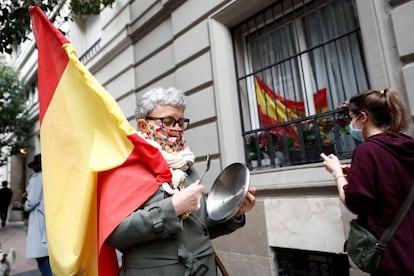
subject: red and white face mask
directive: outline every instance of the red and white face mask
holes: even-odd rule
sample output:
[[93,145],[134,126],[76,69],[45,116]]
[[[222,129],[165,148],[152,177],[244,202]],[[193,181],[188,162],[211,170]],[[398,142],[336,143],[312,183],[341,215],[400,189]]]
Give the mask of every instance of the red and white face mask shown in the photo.
[[186,143],[184,139],[184,132],[181,130],[177,130],[167,129],[154,124],[150,122],[147,122],[147,126],[142,132],[145,139],[149,139],[154,141],[160,145],[163,150],[169,153],[177,152],[182,151],[186,147]]

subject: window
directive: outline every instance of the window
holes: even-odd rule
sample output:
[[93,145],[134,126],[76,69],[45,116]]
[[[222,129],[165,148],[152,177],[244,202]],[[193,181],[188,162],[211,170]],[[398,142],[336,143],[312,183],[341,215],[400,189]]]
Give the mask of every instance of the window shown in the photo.
[[319,152],[334,153],[343,158],[349,157],[355,146],[353,139],[349,135],[347,112],[341,106],[348,98],[360,91],[368,89],[369,85],[365,66],[359,25],[354,0],[321,1],[285,0],[275,2],[272,6],[241,23],[232,30],[233,41],[236,58],[236,67],[243,132],[246,146],[246,161],[252,168],[272,167],[319,162]]
[[346,254],[333,254],[331,253],[292,249],[282,248],[272,248],[275,252],[278,270],[278,275],[282,276],[305,275],[314,276],[312,275],[331,276],[349,276],[349,262]]
[[37,75],[35,76],[29,80],[27,82],[24,89],[25,91],[26,104],[28,109],[31,110],[35,109],[33,108],[38,108],[38,101],[39,95],[38,97],[38,92]]

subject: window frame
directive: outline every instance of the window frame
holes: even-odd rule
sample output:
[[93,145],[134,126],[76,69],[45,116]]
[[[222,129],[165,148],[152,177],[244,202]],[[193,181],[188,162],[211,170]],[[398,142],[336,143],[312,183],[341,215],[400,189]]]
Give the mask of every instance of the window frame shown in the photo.
[[[256,14],[242,22],[232,30],[233,43],[235,55],[236,71],[238,86],[240,109],[242,124],[242,132],[245,139],[246,163],[251,164],[249,153],[251,151],[247,137],[255,136],[258,141],[257,134],[261,132],[268,136],[266,133],[269,129],[260,125],[259,114],[255,92],[255,83],[249,78],[261,70],[254,71],[252,68],[252,62],[248,53],[249,47],[245,42],[245,35],[250,33],[249,27],[246,28],[238,34],[234,34],[234,30],[238,27],[244,24],[248,25],[248,21],[258,16]],[[339,136],[339,129],[338,125],[339,118],[344,117],[344,109],[340,108],[336,110],[332,108],[323,116],[314,113],[315,107],[312,95],[314,89],[309,89],[312,77],[311,73],[306,74],[304,67],[312,67],[310,52],[306,46],[304,51],[300,51],[295,59],[303,59],[298,64],[300,77],[299,81],[305,104],[305,118],[302,120],[290,120],[289,122],[299,130],[298,137],[301,147],[305,146],[306,138],[301,128],[301,122],[308,120],[310,126],[315,125],[316,129],[321,127],[319,123],[323,118],[329,118],[334,124],[333,129],[335,136]],[[300,16],[282,24],[296,24],[295,28],[299,30],[302,34],[301,38],[298,42],[299,46],[306,41],[305,33],[301,22],[306,14],[323,7],[329,3],[326,1],[307,1],[306,4],[312,2],[313,4],[318,3],[318,5],[312,5],[313,9],[304,12]],[[289,162],[285,165],[305,164],[319,161],[319,159],[307,160],[307,149],[300,149],[302,161],[296,162]],[[361,56],[362,67],[365,73],[365,79],[368,87],[369,85],[369,80],[364,58],[364,49],[362,43],[359,43],[357,49]],[[274,156],[270,156],[271,161],[263,164],[259,161],[258,168],[267,167],[278,167],[277,161],[273,161]],[[353,148],[345,153],[339,150],[341,158],[349,158],[353,150]],[[244,75],[246,84],[244,89],[240,86],[242,72],[244,72]],[[356,31],[357,42],[361,42],[359,25]],[[322,140],[321,136],[315,130],[316,139],[320,144]],[[256,26],[265,27],[266,19],[262,19],[262,21]],[[239,55],[238,51],[242,53],[242,67],[238,62]],[[260,146],[256,143],[256,156],[261,151]],[[284,121],[276,126],[283,127],[287,124]],[[243,112],[247,104],[249,112]],[[247,102],[243,99],[243,95],[247,95]],[[319,146],[319,151],[322,151],[323,147]],[[356,10],[355,4],[351,3],[354,7]],[[265,11],[261,11],[258,13],[265,13]],[[337,148],[334,153],[338,153]],[[286,141],[283,142],[286,147]],[[319,87],[316,87],[317,92]],[[287,138],[284,135],[283,139]],[[312,72],[312,70],[307,71]]]

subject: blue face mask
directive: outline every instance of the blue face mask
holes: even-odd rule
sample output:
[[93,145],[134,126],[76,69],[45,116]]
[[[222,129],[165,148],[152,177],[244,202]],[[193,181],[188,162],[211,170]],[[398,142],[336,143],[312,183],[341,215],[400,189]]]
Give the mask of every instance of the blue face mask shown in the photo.
[[350,125],[349,123],[350,135],[355,139],[362,142],[364,141],[364,138],[362,133],[362,129],[356,129],[353,127],[353,123],[351,121]]

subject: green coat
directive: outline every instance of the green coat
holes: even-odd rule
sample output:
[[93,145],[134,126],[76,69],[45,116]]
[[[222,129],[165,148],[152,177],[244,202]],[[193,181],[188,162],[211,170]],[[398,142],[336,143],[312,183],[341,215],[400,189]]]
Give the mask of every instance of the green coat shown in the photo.
[[[221,235],[228,234],[243,226],[245,222],[244,215],[240,221],[233,219],[223,223],[215,223],[208,219],[205,198],[201,202],[201,207],[198,211],[191,214],[188,219],[184,220],[176,216],[172,203],[171,197],[160,188],[146,203],[123,220],[109,237],[107,243],[123,253],[123,260],[120,275],[128,276],[135,275],[167,275],[171,276],[178,275],[217,275],[214,252],[210,239]],[[197,173],[191,168],[187,171],[186,186],[195,182],[198,178]]]

